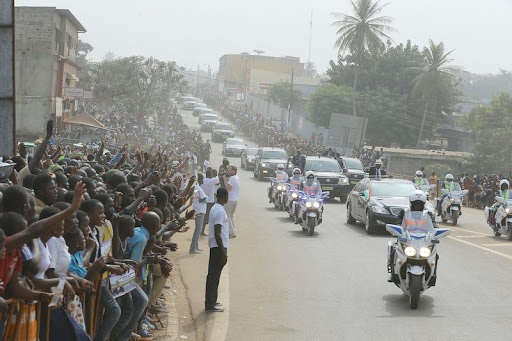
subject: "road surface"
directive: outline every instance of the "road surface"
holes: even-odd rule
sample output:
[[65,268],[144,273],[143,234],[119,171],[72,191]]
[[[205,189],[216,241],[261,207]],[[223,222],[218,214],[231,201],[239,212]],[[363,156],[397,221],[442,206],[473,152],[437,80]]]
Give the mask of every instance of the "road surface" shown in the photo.
[[[437,285],[421,296],[419,308],[414,311],[409,309],[408,300],[394,284],[387,283],[386,258],[386,246],[391,237],[385,232],[374,235],[367,235],[362,224],[346,225],[346,207],[337,200],[327,201],[322,223],[310,238],[282,212],[275,210],[266,197],[267,183],[253,179],[252,172],[239,169],[241,192],[236,215],[237,238],[230,240],[228,265],[223,273],[218,297],[226,309],[225,313],[204,313],[204,290],[208,258],[207,239],[201,236],[200,247],[205,251],[200,255],[191,255],[187,253],[192,233],[181,235],[177,239],[180,244],[179,262],[196,330],[192,335],[198,340],[401,340],[509,340],[512,304],[508,286],[512,283],[512,243],[492,235],[484,220],[482,211],[463,208],[463,215],[449,237],[441,240]],[[212,143],[212,165],[217,168],[221,163],[221,144]],[[197,119],[188,111],[182,111],[186,123],[198,129]],[[239,167],[240,159],[232,157],[229,162]],[[211,134],[204,134],[205,140]]]

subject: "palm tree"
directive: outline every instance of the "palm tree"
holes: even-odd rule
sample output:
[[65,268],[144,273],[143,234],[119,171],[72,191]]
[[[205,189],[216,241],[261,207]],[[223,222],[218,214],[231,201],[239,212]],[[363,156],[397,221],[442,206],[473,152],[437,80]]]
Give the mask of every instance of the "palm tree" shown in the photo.
[[395,31],[390,25],[394,19],[387,16],[378,16],[388,4],[384,4],[379,0],[356,0],[351,2],[353,10],[353,15],[348,15],[341,13],[333,13],[339,19],[331,25],[338,28],[336,33],[338,37],[334,46],[339,49],[339,55],[349,52],[355,60],[355,69],[353,89],[353,115],[357,117],[356,104],[356,95],[358,79],[358,68],[365,55],[382,53],[386,48],[385,41],[392,41],[387,33]]
[[446,85],[453,86],[454,77],[453,72],[458,71],[460,68],[448,65],[453,61],[449,57],[453,50],[445,53],[445,47],[443,42],[436,44],[430,39],[428,47],[424,47],[422,54],[425,61],[425,66],[414,68],[423,71],[411,81],[412,88],[411,95],[422,100],[425,106],[421,124],[417,146],[418,148],[421,141],[423,133],[426,117],[429,109],[437,110],[439,98],[443,89],[446,89]]

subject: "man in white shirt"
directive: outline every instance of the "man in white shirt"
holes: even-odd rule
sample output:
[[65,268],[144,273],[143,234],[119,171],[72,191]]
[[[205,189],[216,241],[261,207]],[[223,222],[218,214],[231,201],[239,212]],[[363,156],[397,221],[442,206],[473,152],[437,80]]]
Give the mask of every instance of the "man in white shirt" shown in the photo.
[[206,170],[206,177],[203,181],[201,187],[208,198],[206,202],[206,211],[201,232],[202,235],[207,235],[203,232],[205,231],[206,224],[208,224],[209,218],[209,213],[211,209],[215,202],[215,192],[218,187],[219,183],[219,177],[213,177],[213,173],[211,169],[208,170]]
[[207,206],[207,201],[208,197],[200,186],[203,184],[203,175],[198,173],[198,182],[195,187],[191,200],[192,200],[193,208],[197,214],[197,218],[195,220],[195,229],[193,235],[192,241],[190,246],[189,253],[194,254],[200,253],[201,249],[199,249],[198,244],[199,238],[206,212]]
[[239,178],[237,174],[237,167],[232,165],[228,169],[229,180],[224,175],[224,178],[229,195],[229,199],[225,206],[225,210],[227,214],[229,223],[229,237],[232,238],[236,237],[236,232],[234,220],[234,216],[236,209],[239,196],[240,185]]
[[210,249],[208,272],[206,283],[205,304],[205,310],[212,312],[224,312],[221,304],[217,302],[218,292],[218,287],[222,270],[227,262],[227,250],[229,242],[229,227],[228,218],[224,206],[228,200],[228,191],[222,187],[217,190],[217,203],[212,208],[210,212],[209,223],[210,228],[208,240]]

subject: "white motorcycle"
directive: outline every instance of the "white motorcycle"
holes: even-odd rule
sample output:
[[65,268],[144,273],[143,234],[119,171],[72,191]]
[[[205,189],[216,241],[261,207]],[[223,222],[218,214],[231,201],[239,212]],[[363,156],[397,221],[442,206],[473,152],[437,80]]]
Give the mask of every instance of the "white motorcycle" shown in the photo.
[[442,189],[442,194],[446,194],[442,203],[441,204],[441,219],[443,223],[448,222],[446,221],[450,220],[453,226],[457,225],[458,219],[462,213],[461,210],[462,205],[462,201],[464,197],[468,192],[468,190],[458,191],[449,191],[445,189]]
[[284,200],[284,210],[288,213],[291,218],[295,217],[296,206],[300,203],[300,196],[299,191],[296,186],[292,184],[288,184],[288,190],[286,194],[286,196]]
[[280,210],[284,210],[284,200],[286,196],[286,194],[288,190],[288,184],[282,181],[279,181],[275,178],[269,178],[272,183],[271,195],[271,199],[274,204],[274,206]]
[[489,214],[491,214],[491,208],[486,206],[484,210],[484,213],[486,220],[491,228],[493,229],[495,236],[506,235],[508,241],[512,241],[512,199],[506,200],[501,197],[496,197],[496,200],[499,205],[496,210],[494,218],[494,227],[489,222]]
[[[388,242],[388,260],[393,261],[388,266],[388,272],[391,272],[391,281],[411,298],[409,304],[411,309],[417,309],[420,295],[430,287],[435,285],[436,279],[436,272],[438,257],[437,250],[440,238],[444,237],[450,234],[450,230],[440,228],[436,229],[432,228],[432,224],[427,223],[419,230],[417,225],[414,230],[405,230],[402,226],[387,224],[385,229],[398,239],[397,243]],[[419,217],[418,222],[432,222],[424,217]],[[412,212],[415,214],[423,215],[423,212]]]
[[298,219],[303,231],[307,231],[309,236],[312,236],[316,227],[322,223],[323,205],[324,199],[329,196],[329,192],[323,192],[318,196],[309,195],[305,192],[299,191],[300,197],[301,197],[299,207]]

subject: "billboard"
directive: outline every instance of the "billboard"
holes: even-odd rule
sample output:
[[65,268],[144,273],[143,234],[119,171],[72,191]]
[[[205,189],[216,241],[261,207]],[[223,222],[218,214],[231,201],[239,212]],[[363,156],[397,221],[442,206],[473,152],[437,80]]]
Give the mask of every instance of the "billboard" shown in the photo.
[[335,147],[337,150],[349,155],[351,154],[354,147],[359,147],[364,142],[368,118],[336,113],[332,113],[329,128],[329,135],[327,141],[328,146]]

